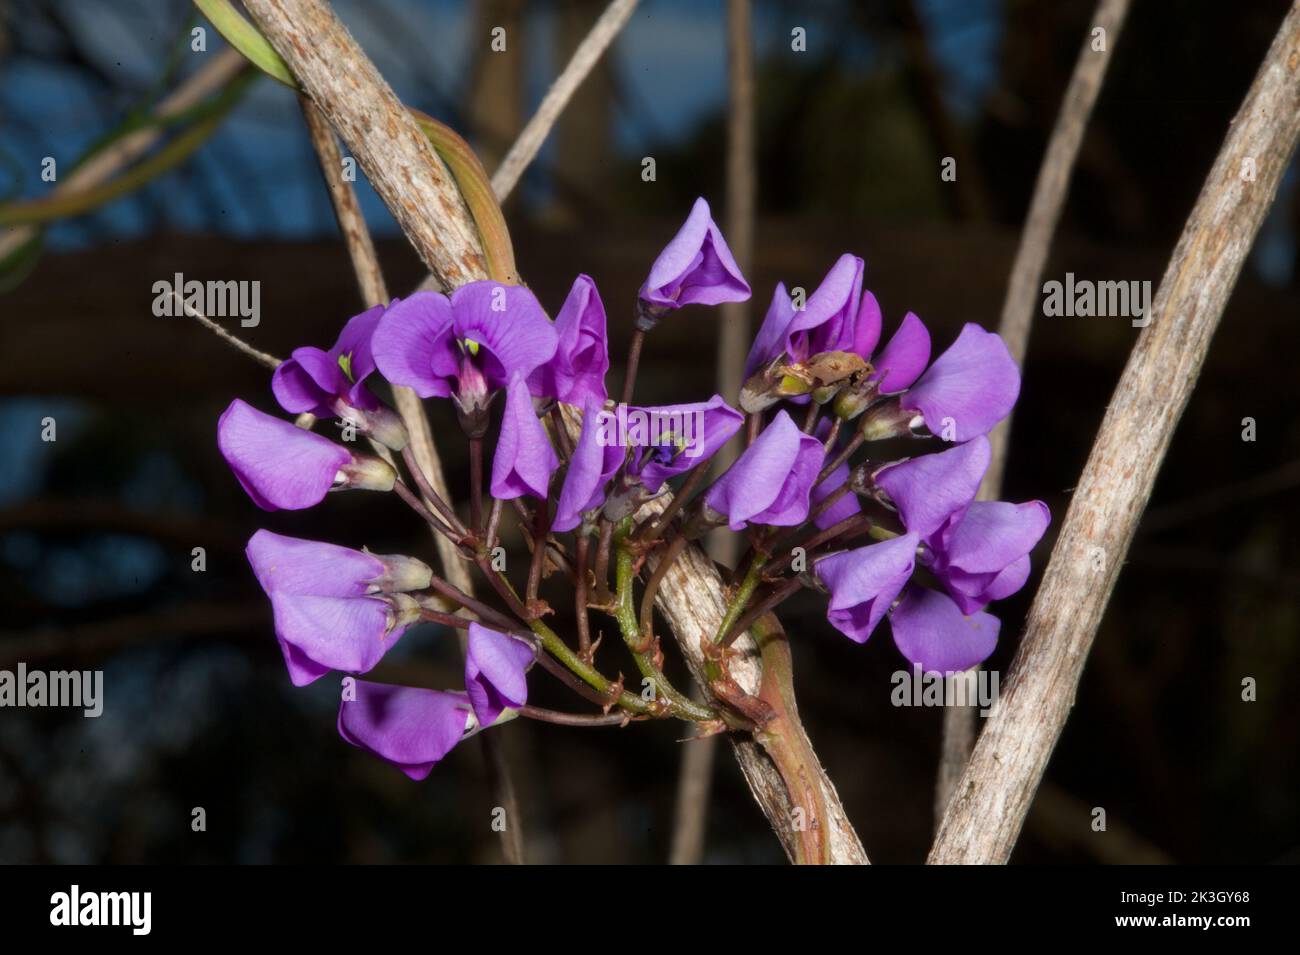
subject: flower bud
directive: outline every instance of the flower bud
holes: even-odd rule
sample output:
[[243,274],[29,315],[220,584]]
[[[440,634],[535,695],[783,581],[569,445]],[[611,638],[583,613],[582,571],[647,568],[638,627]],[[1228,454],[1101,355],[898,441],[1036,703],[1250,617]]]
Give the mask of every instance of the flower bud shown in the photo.
[[899,398],[894,398],[871,407],[862,417],[861,431],[866,440],[872,441],[904,436],[915,436],[924,423],[923,417],[915,412],[902,407]]
[[368,410],[351,405],[340,399],[335,402],[334,410],[338,417],[355,425],[359,431],[386,447],[399,452],[405,448],[409,440],[408,432],[395,410],[383,405]]
[[359,489],[383,491],[392,491],[397,477],[393,467],[379,457],[354,453],[350,462],[344,464],[335,477],[335,489]]
[[427,564],[415,558],[402,555],[371,555],[383,563],[384,568],[383,573],[366,581],[373,593],[389,593],[422,590],[430,586],[432,578],[432,570]]

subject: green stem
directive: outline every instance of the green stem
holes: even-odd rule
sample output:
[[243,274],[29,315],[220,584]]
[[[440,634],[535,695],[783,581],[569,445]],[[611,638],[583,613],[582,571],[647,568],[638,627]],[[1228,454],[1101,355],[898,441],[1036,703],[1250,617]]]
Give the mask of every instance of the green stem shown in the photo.
[[646,641],[641,632],[633,597],[634,555],[627,539],[632,527],[632,517],[627,517],[620,521],[615,530],[617,599],[615,616],[626,644],[632,654],[643,677],[652,681],[657,696],[661,696],[668,702],[671,712],[682,719],[704,721],[716,719],[717,715],[713,710],[693,701],[674,688],[656,662],[652,650],[644,647]]

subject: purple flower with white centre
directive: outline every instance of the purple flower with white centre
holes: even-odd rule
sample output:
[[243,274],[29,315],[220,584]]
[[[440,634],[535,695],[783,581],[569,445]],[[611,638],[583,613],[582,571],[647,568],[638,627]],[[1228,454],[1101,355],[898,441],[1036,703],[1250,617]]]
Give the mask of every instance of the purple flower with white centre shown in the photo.
[[410,387],[421,397],[453,397],[462,413],[483,412],[494,390],[507,387],[516,374],[526,377],[555,354],[557,342],[556,330],[528,288],[480,280],[460,287],[449,298],[435,292],[420,292],[390,306],[380,320],[371,341],[375,364],[391,383]]
[[984,661],[994,650],[1000,629],[1000,621],[992,615],[981,612],[966,614],[945,594],[913,584],[908,586],[889,617],[894,641],[900,652],[912,663],[927,672],[950,673],[965,671]]
[[1019,371],[1002,338],[968,322],[956,340],[905,393],[899,401],[902,409],[920,414],[932,434],[954,442],[963,442],[986,433],[1010,412],[1019,393],[1020,381]]
[[544,427],[538,418],[527,385],[522,376],[517,375],[508,387],[500,432],[493,460],[490,488],[493,496],[505,501],[527,495],[543,500],[547,498],[549,482],[559,463]]
[[607,486],[626,458],[626,448],[618,442],[601,443],[603,404],[590,400],[584,408],[582,432],[569,462],[560,493],[551,529],[560,532],[572,530],[582,522],[584,514],[598,508],[604,500]]
[[880,312],[874,296],[862,298],[863,260],[849,253],[840,257],[808,300],[802,310],[796,310],[783,284],[778,283],[772,301],[746,361],[746,378],[750,377],[765,365],[783,355],[790,361],[801,362],[820,352],[856,350],[860,345],[866,347],[865,359],[878,340],[880,328]]
[[354,680],[352,699],[346,695],[340,706],[337,731],[344,740],[393,764],[412,779],[421,780],[427,777],[434,766],[464,738],[475,724],[467,694]]
[[218,447],[242,486],[256,504],[264,510],[303,509],[319,503],[332,488],[341,487],[391,491],[396,476],[391,467],[381,459],[355,454],[328,439],[256,410],[239,398],[229,405],[218,422]]
[[824,455],[821,441],[801,431],[783,409],[706,494],[704,500],[708,508],[727,517],[730,529],[740,531],[751,524],[790,526],[801,524],[808,516],[810,492],[823,463]]
[[873,375],[880,393],[887,394],[902,392],[912,385],[925,368],[929,360],[931,345],[929,333],[920,319],[913,312],[908,312],[890,340],[873,361],[875,371]]
[[[708,461],[736,432],[744,421],[744,415],[729,406],[719,395],[714,395],[708,402],[649,407],[620,407],[617,412],[602,416],[605,434],[599,440],[633,448],[628,467],[629,476],[637,480],[652,494],[657,494],[666,481]],[[615,427],[618,433],[611,438],[607,432]]]
[[830,623],[855,642],[865,643],[907,583],[914,569],[919,536],[914,534],[906,534],[896,538],[824,557],[815,563],[816,574],[830,591],[827,617]]
[[883,467],[873,475],[874,483],[886,492],[896,507],[906,529],[923,537],[928,537],[940,529],[953,515],[963,511],[973,501],[990,460],[991,454],[988,439],[982,435],[939,453],[928,454]]
[[698,197],[685,223],[656,259],[639,293],[640,300],[651,309],[662,311],[690,304],[716,305],[725,302],[747,301],[752,291],[740,271],[719,229],[712,219],[708,203]]
[[582,407],[590,399],[602,403],[607,396],[605,378],[609,365],[605,309],[593,280],[585,274],[578,276],[556,318],[554,328],[557,335],[557,347],[552,359],[534,370],[529,378],[530,391],[535,395]]
[[1030,569],[1029,553],[1041,538],[1050,523],[1050,511],[1042,501],[1020,503],[975,501],[965,511],[954,514],[927,542],[927,556],[922,560],[942,583],[962,611],[969,614],[981,609],[993,600],[1002,599],[1018,591],[1027,580]]
[[530,644],[508,634],[487,628],[475,622],[469,625],[467,643],[465,670],[466,691],[478,724],[483,727],[491,726],[506,709],[517,709],[525,705],[527,698],[526,672],[535,660],[535,650]]
[[432,571],[420,561],[402,556],[384,557],[331,544],[283,536],[261,529],[249,541],[246,554],[260,584],[272,602],[276,632],[293,684],[305,686],[331,670],[363,673],[373,668],[419,614],[414,599],[401,595],[387,599],[377,595],[428,587]]

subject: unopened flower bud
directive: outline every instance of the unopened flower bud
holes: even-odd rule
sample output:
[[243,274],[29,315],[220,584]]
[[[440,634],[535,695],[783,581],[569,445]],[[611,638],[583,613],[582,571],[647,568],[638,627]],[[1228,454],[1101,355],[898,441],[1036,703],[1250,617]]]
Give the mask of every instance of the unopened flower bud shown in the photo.
[[368,455],[353,454],[351,460],[340,469],[335,477],[335,489],[359,489],[383,491],[391,491],[394,487],[397,475],[392,466],[380,458]]
[[862,417],[861,434],[869,441],[905,436],[915,436],[918,428],[924,425],[924,418],[915,412],[902,407],[899,398],[894,398],[870,408]]
[[384,573],[367,581],[372,593],[390,593],[423,590],[431,584],[432,570],[427,564],[415,558],[403,555],[372,555],[384,564]]
[[342,419],[355,425],[359,431],[386,447],[399,452],[405,448],[409,440],[409,436],[405,427],[400,418],[393,409],[383,405],[368,410],[356,407],[340,399],[335,402],[335,412]]

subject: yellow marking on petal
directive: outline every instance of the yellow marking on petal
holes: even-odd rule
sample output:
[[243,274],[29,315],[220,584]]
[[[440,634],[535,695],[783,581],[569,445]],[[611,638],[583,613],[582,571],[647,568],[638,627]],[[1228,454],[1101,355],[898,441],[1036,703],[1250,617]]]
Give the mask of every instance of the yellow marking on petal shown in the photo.
[[353,353],[348,352],[338,356],[338,363],[341,370],[350,382],[355,383],[352,367]]

